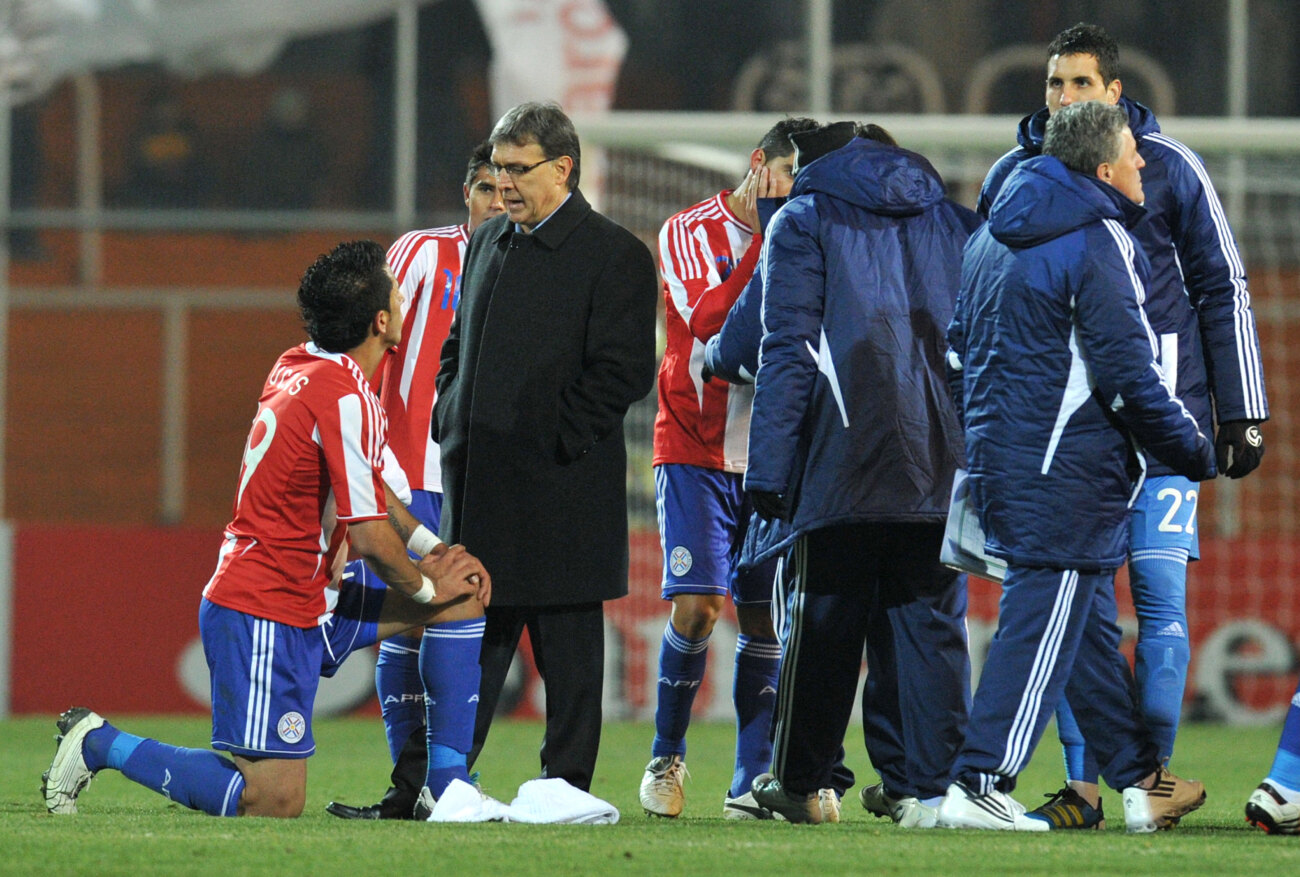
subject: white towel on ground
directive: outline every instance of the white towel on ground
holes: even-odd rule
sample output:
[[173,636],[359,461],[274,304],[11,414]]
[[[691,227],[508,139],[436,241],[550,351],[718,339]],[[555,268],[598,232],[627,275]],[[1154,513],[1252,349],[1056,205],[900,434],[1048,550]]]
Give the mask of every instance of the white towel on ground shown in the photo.
[[607,824],[616,824],[619,820],[619,811],[611,804],[571,785],[561,778],[532,779],[521,786],[516,797],[509,806],[509,821],[526,823]]

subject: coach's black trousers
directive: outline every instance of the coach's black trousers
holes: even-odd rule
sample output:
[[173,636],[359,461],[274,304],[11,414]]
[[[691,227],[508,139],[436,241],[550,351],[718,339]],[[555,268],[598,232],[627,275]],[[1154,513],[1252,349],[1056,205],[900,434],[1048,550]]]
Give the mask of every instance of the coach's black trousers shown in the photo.
[[580,790],[589,791],[597,757],[601,731],[604,660],[604,615],[602,602],[536,607],[488,607],[480,660],[482,673],[473,742],[468,761],[472,767],[484,744],[522,633],[527,628],[535,662],[546,696],[546,728],[540,752],[542,777],[561,778]]

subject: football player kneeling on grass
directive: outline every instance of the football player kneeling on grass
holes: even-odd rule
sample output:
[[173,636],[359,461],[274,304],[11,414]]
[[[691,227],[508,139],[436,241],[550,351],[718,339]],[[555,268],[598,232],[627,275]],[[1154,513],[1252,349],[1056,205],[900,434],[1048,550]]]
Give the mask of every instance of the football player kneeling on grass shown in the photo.
[[[74,707],[60,717],[57,751],[42,786],[50,813],[75,814],[78,797],[98,771],[111,768],[183,805],[215,815],[296,817],[304,810],[307,759],[315,749],[310,718],[320,675],[330,675],[351,650],[422,625],[481,614],[492,593],[489,572],[462,546],[444,546],[414,519],[385,486],[381,472],[387,426],[369,382],[388,351],[401,341],[401,292],[377,243],[342,243],[306,270],[297,294],[309,341],[282,354],[267,378],[245,450],[231,523],[226,528],[216,571],[204,589],[199,612],[200,632],[211,675],[214,750],[178,748],[119,731],[88,708]],[[342,580],[331,612],[331,574],[346,537],[352,547],[390,586],[387,593]],[[454,780],[443,797],[463,821],[499,818],[505,806],[482,796],[465,778]],[[422,557],[417,564],[407,554],[408,546]]]

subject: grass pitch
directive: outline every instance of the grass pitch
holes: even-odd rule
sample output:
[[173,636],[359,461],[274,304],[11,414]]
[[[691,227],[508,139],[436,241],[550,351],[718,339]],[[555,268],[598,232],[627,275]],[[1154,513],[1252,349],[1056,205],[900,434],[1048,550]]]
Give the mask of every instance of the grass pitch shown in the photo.
[[[617,826],[442,825],[344,822],[323,812],[329,799],[369,804],[385,789],[389,764],[378,719],[342,719],[317,722],[318,754],[310,760],[307,812],[298,821],[216,819],[174,805],[108,771],[83,794],[77,817],[48,816],[39,794],[40,775],[53,753],[54,717],[0,721],[0,874],[125,875],[155,874],[406,875],[653,874],[657,875],[846,874],[1247,874],[1265,877],[1300,874],[1300,838],[1271,838],[1244,823],[1243,802],[1270,766],[1279,729],[1185,724],[1174,769],[1206,781],[1208,802],[1174,831],[1142,836],[1125,836],[1119,795],[1107,791],[1108,831],[1036,834],[902,830],[861,810],[854,791],[845,799],[842,824],[819,826],[723,822],[719,813],[731,772],[733,731],[729,725],[698,723],[691,728],[686,813],[678,820],[647,819],[637,803],[637,789],[654,730],[646,723],[607,724],[593,792],[618,806],[623,818]],[[540,724],[502,722],[495,728],[478,766],[487,792],[507,801],[537,770]],[[180,745],[203,747],[209,742],[207,720],[113,716],[120,728]],[[1060,758],[1050,729],[1033,763],[1021,778],[1017,798],[1032,807],[1061,784]],[[849,737],[849,762],[863,783],[874,781],[855,729]]]

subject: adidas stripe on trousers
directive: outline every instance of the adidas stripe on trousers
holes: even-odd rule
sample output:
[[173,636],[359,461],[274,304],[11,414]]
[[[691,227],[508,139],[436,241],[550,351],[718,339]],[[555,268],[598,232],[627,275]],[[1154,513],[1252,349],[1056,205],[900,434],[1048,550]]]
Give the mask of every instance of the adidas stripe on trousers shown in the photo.
[[943,523],[900,523],[842,524],[810,531],[796,542],[791,554],[788,639],[781,671],[775,720],[773,771],[788,791],[805,794],[835,786],[834,768],[852,713],[865,648],[868,670],[863,703],[864,732],[868,753],[891,795],[927,797],[943,794],[949,782],[949,771],[963,734],[970,701],[970,669],[965,631],[966,579],[938,563]]
[[966,740],[954,766],[954,778],[978,794],[1013,790],[1016,776],[1029,761],[1047,723],[1067,693],[1084,737],[1094,749],[1102,777],[1116,790],[1132,785],[1157,767],[1156,748],[1142,720],[1130,666],[1119,650],[1120,639],[1112,574],[1012,566],[1008,568],[999,605],[998,630],[992,642],[975,695]]

